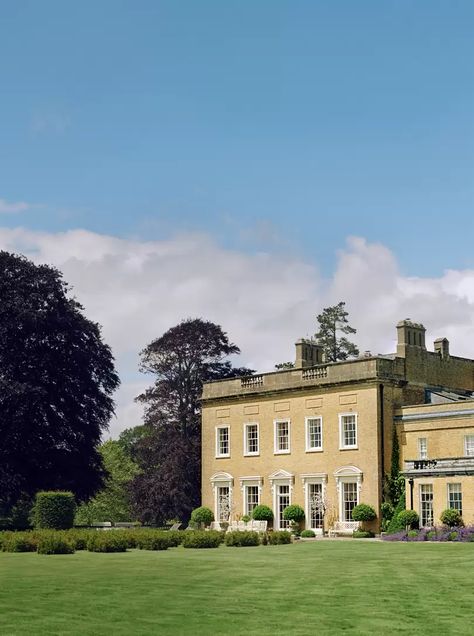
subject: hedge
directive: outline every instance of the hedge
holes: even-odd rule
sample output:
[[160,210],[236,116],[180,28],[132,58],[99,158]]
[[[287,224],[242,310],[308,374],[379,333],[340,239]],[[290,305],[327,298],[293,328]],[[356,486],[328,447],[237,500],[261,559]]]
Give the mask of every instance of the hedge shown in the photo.
[[72,528],[76,509],[76,505],[73,493],[65,491],[42,491],[37,493],[33,512],[34,524],[36,528],[59,529],[65,529]]

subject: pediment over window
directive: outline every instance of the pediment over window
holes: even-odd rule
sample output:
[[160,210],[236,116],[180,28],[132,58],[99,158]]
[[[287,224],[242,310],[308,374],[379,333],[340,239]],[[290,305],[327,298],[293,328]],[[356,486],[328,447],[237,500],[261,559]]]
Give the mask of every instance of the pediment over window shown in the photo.
[[280,469],[276,471],[269,475],[269,479],[272,481],[273,480],[282,479],[293,480],[294,476],[293,474],[283,469]]
[[214,484],[220,482],[224,482],[226,483],[233,482],[233,476],[226,472],[218,472],[211,476],[210,481]]
[[357,477],[362,478],[363,473],[358,467],[352,465],[346,466],[340,468],[333,473],[336,478],[341,477]]

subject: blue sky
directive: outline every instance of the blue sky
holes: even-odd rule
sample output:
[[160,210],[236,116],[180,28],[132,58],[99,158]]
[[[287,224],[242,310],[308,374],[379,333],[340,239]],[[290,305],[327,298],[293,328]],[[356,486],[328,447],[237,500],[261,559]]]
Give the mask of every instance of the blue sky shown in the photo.
[[251,253],[261,250],[299,255],[328,273],[334,270],[337,250],[343,248],[347,236],[356,235],[391,248],[406,275],[439,276],[446,269],[474,268],[473,237],[474,82],[473,1],[287,1],[123,1],[75,2],[1,1],[0,46],[0,198],[8,205],[24,201],[31,207],[19,213],[1,213],[0,225],[52,232],[81,228],[118,237],[163,240],[183,231],[206,232],[224,247]]

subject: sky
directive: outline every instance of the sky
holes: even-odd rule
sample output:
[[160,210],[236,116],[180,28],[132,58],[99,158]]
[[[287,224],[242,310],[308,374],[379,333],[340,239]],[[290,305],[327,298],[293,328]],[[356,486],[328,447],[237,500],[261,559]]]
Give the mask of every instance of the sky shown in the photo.
[[110,434],[140,423],[140,407],[132,400],[153,379],[138,374],[139,350],[183,318],[199,316],[219,322],[242,351],[239,363],[270,371],[275,363],[292,358],[295,339],[315,333],[315,314],[329,304],[345,299],[361,350],[393,351],[396,321],[408,317],[425,323],[429,337],[449,336],[454,354],[474,357],[474,159],[473,2],[469,0],[392,1],[218,0],[52,1],[0,1],[0,247],[59,267],[90,318],[102,324],[104,338],[113,348],[122,381]]

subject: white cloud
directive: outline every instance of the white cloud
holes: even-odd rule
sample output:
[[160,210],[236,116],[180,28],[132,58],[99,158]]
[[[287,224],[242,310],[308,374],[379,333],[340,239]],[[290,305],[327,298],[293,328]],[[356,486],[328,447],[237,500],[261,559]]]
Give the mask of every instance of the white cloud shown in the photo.
[[0,199],[0,214],[15,214],[23,212],[28,210],[31,206],[27,203],[23,201],[15,202],[8,202],[4,199]]
[[407,317],[426,323],[429,338],[445,336],[452,340],[453,354],[474,357],[474,271],[448,271],[438,279],[410,278],[401,275],[394,255],[384,245],[370,244],[359,238],[350,238],[339,256],[337,269],[330,280],[323,281],[315,264],[279,254],[261,253],[250,254],[221,248],[205,234],[184,235],[163,241],[134,241],[78,230],[58,234],[34,232],[18,229],[0,229],[0,248],[24,253],[36,262],[52,263],[61,270],[90,318],[102,324],[104,337],[114,350],[123,384],[117,396],[117,418],[111,422],[111,434],[138,423],[142,409],[132,399],[150,382],[150,378],[137,375],[138,353],[147,343],[183,318],[200,316],[221,324],[242,351],[239,363],[261,370],[271,370],[275,363],[293,358],[294,340],[315,332],[315,316],[321,308],[340,300],[346,301],[352,323],[358,328],[356,340],[362,350],[369,349],[375,353],[393,351],[395,346],[395,322]]

